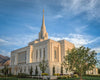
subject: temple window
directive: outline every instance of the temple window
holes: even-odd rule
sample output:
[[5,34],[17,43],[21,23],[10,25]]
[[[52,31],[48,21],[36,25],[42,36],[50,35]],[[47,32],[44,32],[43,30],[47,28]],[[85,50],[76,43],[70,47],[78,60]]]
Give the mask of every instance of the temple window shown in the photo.
[[41,48],[40,50],[40,59],[41,57]]
[[56,60],[56,50],[54,50],[54,57]]
[[45,59],[45,48],[43,48],[43,56]]
[[36,50],[36,61],[38,57],[38,50]]

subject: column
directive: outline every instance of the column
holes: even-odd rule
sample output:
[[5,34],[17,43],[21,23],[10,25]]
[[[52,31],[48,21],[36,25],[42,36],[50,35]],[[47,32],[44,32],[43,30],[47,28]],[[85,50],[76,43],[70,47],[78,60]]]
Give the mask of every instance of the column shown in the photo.
[[59,61],[61,64],[61,48],[59,44]]
[[15,54],[15,55],[14,59],[15,57],[14,62],[15,60],[14,65],[17,65],[18,60],[17,62],[18,58],[18,56],[17,58],[18,54]]
[[30,63],[30,47],[28,46],[26,53],[27,56],[25,57],[27,57],[26,60],[27,58],[26,63]]
[[34,62],[33,61],[33,45],[30,45],[30,63]]

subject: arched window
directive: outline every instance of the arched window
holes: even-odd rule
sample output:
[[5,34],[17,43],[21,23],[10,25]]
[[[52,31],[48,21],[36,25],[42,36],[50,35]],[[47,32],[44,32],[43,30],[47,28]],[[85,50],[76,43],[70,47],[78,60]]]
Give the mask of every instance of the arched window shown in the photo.
[[38,57],[38,50],[36,50],[36,61]]
[[41,57],[41,48],[40,50],[40,59]]
[[26,65],[24,68],[24,72],[26,72]]
[[45,48],[43,48],[43,56],[45,59]]
[[56,60],[56,50],[54,50],[54,57]]

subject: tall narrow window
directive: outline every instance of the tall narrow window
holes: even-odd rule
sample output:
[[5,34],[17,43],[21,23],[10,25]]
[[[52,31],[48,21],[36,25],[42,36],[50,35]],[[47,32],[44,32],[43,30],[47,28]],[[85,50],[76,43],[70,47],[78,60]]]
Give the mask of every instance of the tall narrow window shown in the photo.
[[24,72],[26,72],[26,65],[24,68]]
[[40,50],[40,59],[41,57],[41,48]]
[[43,56],[45,59],[45,48],[43,48]]
[[36,61],[38,57],[38,50],[36,50]]
[[54,50],[54,57],[56,60],[56,50]]
[[54,65],[52,70],[54,71],[52,71],[54,76],[55,72],[55,68]]

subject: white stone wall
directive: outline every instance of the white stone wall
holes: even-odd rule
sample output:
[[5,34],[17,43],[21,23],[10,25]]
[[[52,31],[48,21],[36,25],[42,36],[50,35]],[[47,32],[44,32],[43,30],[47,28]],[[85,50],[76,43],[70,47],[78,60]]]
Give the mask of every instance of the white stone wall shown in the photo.
[[[59,42],[49,39],[48,40],[37,42],[39,43],[30,44],[26,47],[13,51],[12,50],[11,57],[11,63],[12,73],[16,75],[19,73],[20,73],[20,72],[22,68],[22,73],[26,73],[29,74],[29,71],[32,65],[33,71],[33,75],[35,75],[35,70],[37,65],[38,69],[38,75],[41,75],[42,72],[41,71],[38,65],[39,65],[39,62],[43,60],[43,51],[45,48],[45,60],[49,61],[48,62],[48,67],[46,71],[46,73],[49,73],[47,74],[52,75],[53,73],[53,65],[55,68],[55,73],[61,73],[61,63],[63,62],[63,58],[66,54],[66,50],[74,48],[74,45],[71,43],[65,40],[57,41]],[[22,52],[26,52],[26,60],[26,64],[18,64],[18,56],[22,56],[22,59],[25,55],[23,54],[24,55],[19,55],[19,53],[24,53]],[[54,52],[55,48],[57,51],[57,57],[55,60],[54,56]],[[93,71],[90,71],[87,73],[91,74],[89,73],[94,72],[93,74],[98,74],[95,72],[97,72],[95,68]],[[66,71],[63,67],[63,73],[66,74],[66,73],[70,73],[71,72],[66,72]],[[40,55],[40,48],[41,50],[41,58]],[[36,58],[36,54],[38,54],[37,59]]]
[[[43,58],[44,51],[43,51],[45,48],[45,60],[48,60],[48,40],[47,40],[45,41],[44,41],[37,43],[32,46],[34,46],[33,55],[33,59],[35,59],[31,62],[39,62],[44,59]],[[41,50],[41,59],[40,56],[40,48]],[[36,60],[36,55],[38,55],[37,58]],[[36,52],[37,52],[37,53],[36,54]]]
[[[25,61],[22,61],[27,63],[29,62],[29,56],[28,58],[29,52],[28,53],[29,47],[25,47],[20,49],[19,49],[11,52],[11,64],[9,65],[18,65],[20,63],[18,62],[22,62],[17,59],[19,59],[18,57],[20,57],[20,59],[21,60],[22,57]],[[25,57],[26,55],[26,59],[24,59]],[[20,56],[21,53],[21,57]]]

